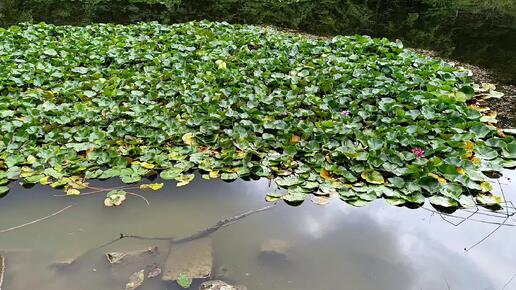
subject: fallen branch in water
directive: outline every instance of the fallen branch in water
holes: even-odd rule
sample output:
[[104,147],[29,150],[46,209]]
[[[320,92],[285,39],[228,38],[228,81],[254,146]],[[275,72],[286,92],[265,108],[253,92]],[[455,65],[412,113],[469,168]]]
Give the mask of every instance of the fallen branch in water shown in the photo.
[[1,255],[0,256],[0,290],[1,290],[3,284],[5,269],[6,268],[5,263],[5,257]]
[[20,225],[5,229],[0,230],[0,233],[4,233],[8,232],[27,226],[40,222],[55,216],[65,211],[75,205],[72,205],[74,204],[67,206],[64,208],[51,214],[41,218],[28,222],[24,224]]
[[207,236],[213,233],[221,228],[226,227],[233,224],[250,215],[264,211],[268,210],[274,207],[276,205],[272,205],[255,210],[248,211],[236,216],[225,219],[220,221],[214,225],[210,227],[189,236],[179,239],[175,239],[172,237],[148,237],[129,234],[125,234],[121,233],[118,239],[119,240],[126,238],[130,238],[142,240],[168,240],[172,243],[181,243],[190,241],[202,238]]
[[245,212],[239,215],[235,216],[222,220],[218,222],[214,225],[196,233],[186,237],[179,239],[175,239],[172,237],[149,237],[130,234],[126,234],[120,233],[119,237],[89,250],[76,259],[76,261],[90,253],[96,250],[98,250],[113,244],[121,240],[128,238],[142,240],[154,240],[152,241],[161,240],[168,241],[171,243],[176,244],[194,240],[202,238],[207,236],[211,234],[224,227],[226,227],[239,221],[246,217],[256,213],[262,212],[271,209],[277,205],[273,204],[262,208]]

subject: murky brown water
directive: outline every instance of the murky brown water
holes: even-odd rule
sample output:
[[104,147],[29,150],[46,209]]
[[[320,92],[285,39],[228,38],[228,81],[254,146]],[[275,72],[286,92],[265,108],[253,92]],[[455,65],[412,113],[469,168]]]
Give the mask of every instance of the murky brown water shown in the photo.
[[[271,210],[250,216],[213,234],[214,258],[214,271],[222,266],[228,270],[225,279],[257,290],[314,289],[381,289],[385,290],[440,289],[502,289],[516,272],[515,227],[503,227],[487,240],[468,252],[463,251],[477,242],[497,226],[470,221],[456,227],[423,209],[413,210],[388,206],[381,200],[363,208],[353,208],[338,200],[333,200],[328,206],[318,206],[308,201],[296,208],[281,204]],[[106,248],[89,252],[74,264],[64,268],[51,267],[52,263],[59,257],[85,252],[117,237],[120,232],[151,236],[168,236],[183,237],[210,226],[220,220],[248,210],[263,207],[265,194],[270,190],[266,181],[225,183],[200,179],[189,187],[177,189],[171,183],[160,192],[143,192],[151,203],[148,207],[140,198],[132,197],[120,208],[107,208],[103,206],[103,194],[74,198],[51,196],[60,192],[44,187],[28,189],[16,188],[0,202],[0,230],[47,215],[70,204],[76,204],[72,208],[48,220],[7,233],[0,234],[0,251],[7,256],[7,270],[2,290],[48,289],[124,289],[129,275],[142,266],[120,270],[115,266],[109,266],[103,255],[107,251],[156,245],[166,254],[167,242],[124,240]],[[286,259],[260,257],[260,244],[269,239],[287,240],[291,247]],[[177,285],[155,278],[146,281],[139,289],[146,290],[180,289]],[[509,199],[516,200],[510,185],[504,184]],[[476,215],[478,219],[500,221],[500,218]],[[512,281],[505,289],[516,289],[516,281]],[[111,186],[116,182],[110,181],[101,186]],[[516,172],[509,172],[512,179],[516,178]],[[516,224],[516,219],[508,219],[512,224]]]

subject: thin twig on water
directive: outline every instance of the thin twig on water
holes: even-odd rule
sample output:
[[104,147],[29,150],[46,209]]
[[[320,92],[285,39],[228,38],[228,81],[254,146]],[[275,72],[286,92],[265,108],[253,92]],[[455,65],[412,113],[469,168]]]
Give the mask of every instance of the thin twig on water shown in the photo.
[[492,231],[483,238],[473,245],[471,247],[467,248],[464,249],[465,252],[468,252],[486,240],[500,229],[508,220],[511,216],[510,214],[509,214],[507,201],[505,195],[503,188],[497,179],[504,201],[505,201],[506,213],[506,217],[502,223],[500,224]]
[[505,290],[508,285],[516,278],[516,272],[503,287],[502,290]]
[[[470,218],[467,220],[481,223],[495,225],[499,225],[511,227],[516,227],[516,224],[503,223],[497,222],[488,221],[484,220]],[[458,215],[447,214],[441,213],[431,209],[424,207],[420,207],[424,210],[437,214],[441,214],[452,218],[461,219],[466,219],[466,217],[456,216]],[[444,220],[447,222],[450,222],[446,220]]]
[[72,204],[63,208],[60,210],[48,215],[26,223],[20,225],[5,229],[0,230],[0,233],[4,233],[8,232],[27,226],[40,222],[55,216],[65,211],[75,205]]
[[143,196],[142,195],[131,192],[125,192],[129,195],[137,196],[138,197],[142,199],[146,202],[147,205],[150,205],[150,203],[147,198],[146,198]]
[[[123,189],[137,189],[140,187],[138,186],[132,186],[134,185],[129,186],[125,185],[127,186],[122,186],[110,188],[100,188],[88,186],[87,188],[93,190],[91,191],[82,193],[78,196],[85,196],[94,194],[98,193],[107,192],[112,190]],[[66,197],[70,195],[64,194],[55,194],[54,197]]]

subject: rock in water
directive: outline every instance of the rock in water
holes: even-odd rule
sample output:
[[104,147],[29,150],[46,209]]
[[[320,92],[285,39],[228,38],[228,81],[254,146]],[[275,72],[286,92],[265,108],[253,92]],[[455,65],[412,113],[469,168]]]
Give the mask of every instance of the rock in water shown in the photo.
[[209,281],[202,283],[199,289],[200,290],[247,290],[247,287],[239,285],[234,286],[220,280],[212,280],[214,281]]
[[130,251],[126,252],[122,251],[109,252],[105,254],[105,255],[107,259],[110,264],[117,264],[121,263],[125,261],[133,261],[149,255],[155,255],[158,251],[158,247],[156,246],[151,246],[146,249],[142,250],[138,250]]
[[263,255],[279,256],[283,256],[286,257],[290,248],[290,244],[286,241],[282,240],[272,239],[270,240],[264,241],[261,246],[261,251],[259,252]]
[[167,281],[176,281],[181,274],[193,279],[200,278],[210,278],[213,265],[212,242],[211,238],[204,238],[178,244],[172,244],[166,261],[164,266],[162,280]]
[[70,266],[76,262],[86,251],[84,248],[78,245],[73,245],[75,246],[70,247],[60,250],[60,251],[55,258],[54,262],[51,266],[59,268],[63,268],[69,266]]
[[151,264],[153,265],[149,265],[147,271],[147,278],[154,278],[158,276],[162,273],[162,271],[161,267],[157,264]]
[[126,285],[126,290],[133,290],[137,288],[143,284],[145,277],[144,269],[134,273],[129,277],[129,281]]

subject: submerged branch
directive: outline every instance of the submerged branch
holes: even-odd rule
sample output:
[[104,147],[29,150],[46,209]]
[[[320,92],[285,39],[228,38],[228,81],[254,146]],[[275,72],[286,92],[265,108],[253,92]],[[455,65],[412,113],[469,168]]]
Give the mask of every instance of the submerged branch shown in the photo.
[[130,238],[142,240],[168,240],[172,243],[181,243],[190,241],[202,238],[207,236],[215,232],[221,228],[226,227],[233,224],[250,215],[271,209],[276,205],[274,204],[259,209],[253,210],[248,211],[236,216],[231,217],[220,221],[214,225],[189,236],[179,239],[175,239],[172,237],[148,237],[129,234],[120,234],[119,240],[126,238]]
[[63,208],[60,210],[41,218],[25,223],[21,225],[16,226],[9,228],[0,230],[0,233],[4,233],[8,232],[27,226],[40,222],[55,216],[61,213],[74,206],[73,204]]
[[119,237],[89,250],[76,259],[76,261],[90,253],[96,250],[98,250],[113,244],[121,240],[126,239],[150,240],[157,241],[157,240],[168,241],[171,243],[176,244],[190,241],[202,238],[207,236],[211,234],[224,227],[226,227],[235,223],[250,215],[261,212],[271,209],[277,205],[275,204],[258,209],[248,211],[238,215],[225,219],[218,222],[212,226],[186,237],[178,239],[174,239],[174,237],[151,237],[120,233]]

